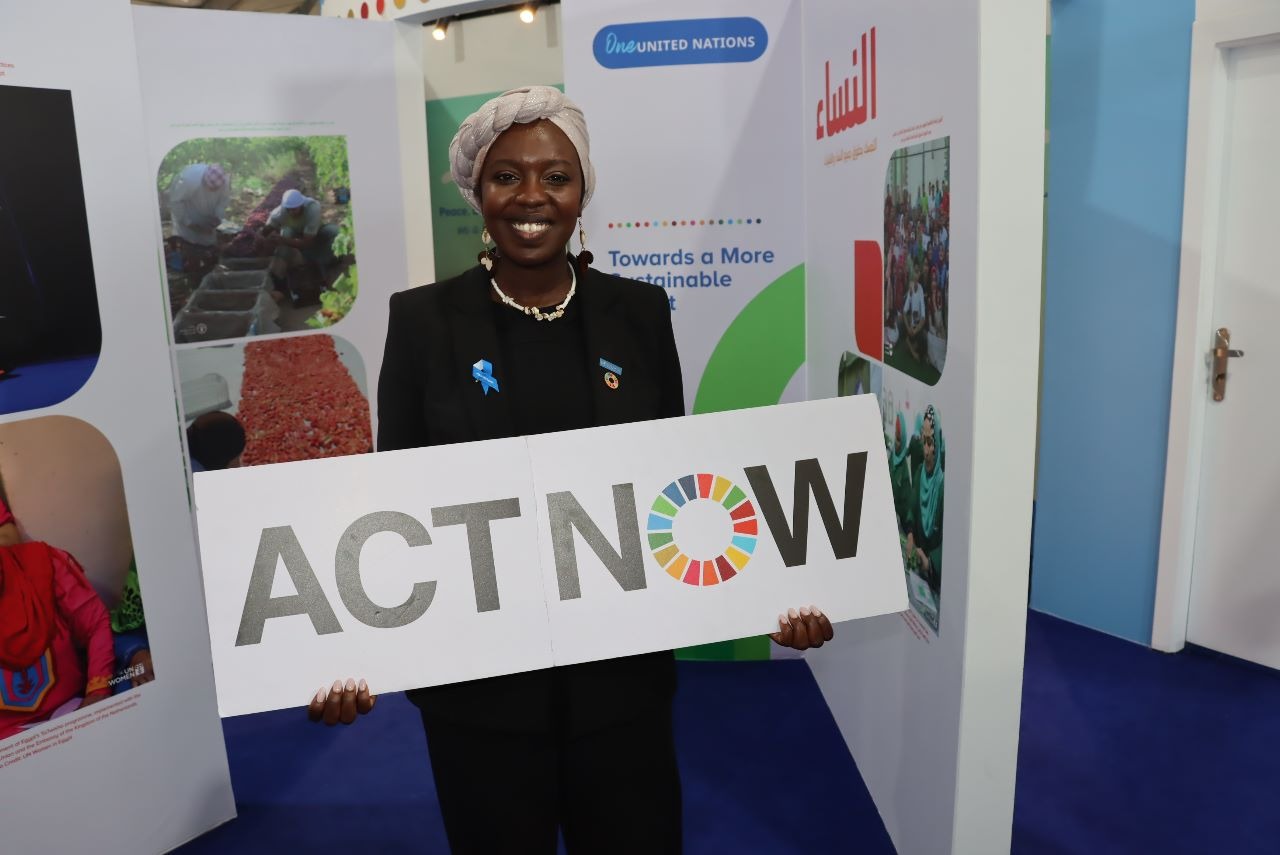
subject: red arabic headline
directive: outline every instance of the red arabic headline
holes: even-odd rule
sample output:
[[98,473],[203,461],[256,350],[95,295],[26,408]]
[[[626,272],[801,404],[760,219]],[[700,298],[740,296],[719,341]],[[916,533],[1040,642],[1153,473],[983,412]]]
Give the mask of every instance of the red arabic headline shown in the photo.
[[862,59],[861,70],[859,74],[859,48],[855,47],[850,54],[853,72],[833,89],[831,83],[831,61],[824,62],[824,98],[819,100],[816,109],[816,139],[821,140],[860,125],[877,117],[876,27],[872,28],[861,36],[860,45]]

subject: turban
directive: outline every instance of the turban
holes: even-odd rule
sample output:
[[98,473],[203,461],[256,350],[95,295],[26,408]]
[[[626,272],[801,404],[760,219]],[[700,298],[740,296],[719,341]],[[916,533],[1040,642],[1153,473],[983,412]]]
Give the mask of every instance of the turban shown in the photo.
[[225,186],[226,182],[226,174],[224,169],[218,164],[212,164],[207,166],[202,177],[203,184],[210,190],[218,190]]
[[465,200],[479,213],[480,206],[476,191],[484,160],[493,142],[515,123],[526,124],[546,119],[563,131],[576,149],[583,173],[585,187],[582,205],[584,209],[593,194],[595,183],[595,174],[589,158],[589,137],[584,116],[580,108],[556,88],[545,86],[531,86],[511,90],[488,101],[462,123],[449,148],[452,176]]

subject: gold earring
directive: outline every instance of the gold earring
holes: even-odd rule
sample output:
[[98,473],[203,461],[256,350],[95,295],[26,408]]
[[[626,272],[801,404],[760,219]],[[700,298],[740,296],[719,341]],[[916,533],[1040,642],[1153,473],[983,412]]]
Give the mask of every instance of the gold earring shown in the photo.
[[478,255],[478,262],[485,267],[487,271],[492,271],[497,253],[496,252],[496,246],[492,248],[489,245],[492,241],[486,225],[482,230],[481,238],[484,247]]

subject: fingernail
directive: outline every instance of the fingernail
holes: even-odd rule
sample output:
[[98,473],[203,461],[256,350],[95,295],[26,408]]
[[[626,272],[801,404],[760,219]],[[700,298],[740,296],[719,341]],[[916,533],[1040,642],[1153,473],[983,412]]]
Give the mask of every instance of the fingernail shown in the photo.
[[343,685],[341,680],[336,680],[332,687],[330,691],[335,693],[339,693],[343,691]]
[[822,612],[815,606],[810,606],[812,613],[815,617],[822,617]]
[[356,688],[356,684],[353,678],[348,678],[345,687],[345,691],[349,692],[353,692]]
[[780,614],[778,618],[779,624],[782,628],[783,627],[789,626],[789,620],[786,614]]
[[369,689],[365,679],[361,679],[358,686],[360,692],[365,692]]
[[314,698],[313,701],[317,703],[322,703],[325,699],[326,692],[324,688],[319,689]]
[[788,613],[792,621],[793,620],[799,620],[799,615],[795,608],[790,608]]
[[802,607],[799,611],[802,617],[807,617],[812,613],[808,607]]

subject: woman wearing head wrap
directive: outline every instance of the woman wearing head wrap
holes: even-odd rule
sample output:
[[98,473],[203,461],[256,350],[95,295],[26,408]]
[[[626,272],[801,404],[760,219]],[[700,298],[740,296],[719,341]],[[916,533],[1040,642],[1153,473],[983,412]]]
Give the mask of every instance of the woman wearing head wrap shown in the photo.
[[944,444],[939,415],[931,404],[922,416],[917,416],[916,435],[912,442],[913,479],[907,524],[908,552],[915,556],[917,569],[936,597],[940,592],[943,524]]
[[218,164],[197,163],[185,167],[174,179],[168,191],[169,209],[173,236],[197,247],[213,247],[216,243],[217,228],[222,223],[230,197],[230,187],[225,170]]
[[62,708],[85,706],[107,698],[114,664],[113,641],[108,613],[77,562],[67,553],[41,542],[19,542],[15,523],[6,505],[0,500],[0,741],[46,719]]
[[[596,187],[583,112],[557,89],[539,86],[512,90],[488,102],[463,122],[450,147],[453,178],[466,201],[484,217],[482,263],[454,278],[393,295],[378,394],[378,449],[386,450],[532,434],[684,415],[684,397],[668,299],[662,288],[591,270],[589,252],[566,253],[574,232],[586,244],[579,218]],[[558,828],[569,851],[669,853],[681,849],[681,802],[670,718],[676,671],[669,651],[417,690],[408,694],[421,711],[446,830],[454,852],[555,852]],[[367,686],[350,679],[318,692],[309,709],[313,719],[348,723],[374,705]],[[778,642],[804,648],[831,638],[830,622],[813,609],[779,624]]]
[[171,271],[190,274],[198,278],[213,267],[218,260],[218,229],[225,217],[231,190],[229,178],[220,164],[195,163],[186,167],[173,179],[167,193],[171,235],[166,241],[166,264]]
[[910,446],[906,432],[905,422],[902,412],[898,411],[894,418],[892,434],[886,437],[889,453],[889,465],[891,480],[891,487],[895,510],[897,514],[900,528],[905,532],[905,522],[909,517],[908,509],[911,495],[911,477],[909,456]]

